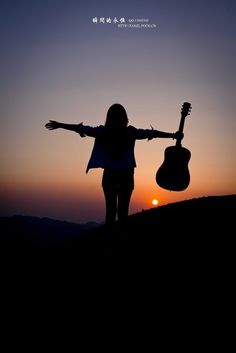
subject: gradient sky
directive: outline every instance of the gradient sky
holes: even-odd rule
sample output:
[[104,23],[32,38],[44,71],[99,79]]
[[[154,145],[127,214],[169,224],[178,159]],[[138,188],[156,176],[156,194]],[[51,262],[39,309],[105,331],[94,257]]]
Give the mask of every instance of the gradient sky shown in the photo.
[[[131,125],[142,128],[152,127],[172,133],[178,129],[181,106],[186,100],[192,104],[192,114],[186,118],[183,144],[192,154],[189,166],[191,181],[188,188],[181,192],[170,192],[160,188],[155,181],[155,174],[163,160],[165,147],[175,143],[169,139],[157,139],[150,141],[136,141],[136,153],[135,187],[130,206],[130,214],[152,207],[151,201],[155,198],[162,204],[201,196],[231,194],[236,192],[235,137],[235,93],[236,31],[235,27],[236,1],[186,0],[131,0],[107,1],[51,0],[11,1],[1,1],[0,20],[1,54],[0,58],[1,76],[0,85],[1,113],[1,154],[0,215],[19,214],[53,218],[81,222],[104,220],[105,207],[101,185],[102,169],[95,169],[84,174],[94,141],[91,137],[82,139],[75,133],[63,130],[49,131],[44,128],[49,119],[70,123],[82,123],[97,126],[104,123],[107,110],[112,103],[121,103],[126,108]],[[114,24],[93,24],[92,17],[118,18],[133,19],[148,19],[150,24],[156,24],[156,28],[119,28]]]

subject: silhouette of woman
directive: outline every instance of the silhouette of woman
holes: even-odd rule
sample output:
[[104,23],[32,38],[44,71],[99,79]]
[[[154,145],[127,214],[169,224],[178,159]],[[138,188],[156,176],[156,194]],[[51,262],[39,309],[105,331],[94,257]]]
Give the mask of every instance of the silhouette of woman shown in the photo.
[[87,166],[86,173],[92,168],[103,168],[102,186],[104,193],[106,205],[106,215],[105,222],[108,224],[115,222],[117,215],[119,221],[124,221],[128,215],[130,201],[134,186],[134,169],[136,165],[134,150],[136,140],[146,139],[150,140],[154,138],[171,138],[176,139],[178,138],[183,139],[183,134],[178,132],[172,133],[160,131],[153,129],[138,129],[128,124],[128,118],[125,108],[119,104],[113,104],[108,110],[105,125],[101,125],[97,127],[86,126],[82,123],[78,124],[66,124],[51,120],[44,126],[50,130],[54,130],[60,128],[72,131],[79,133],[81,137],[89,136],[95,138],[94,146]]

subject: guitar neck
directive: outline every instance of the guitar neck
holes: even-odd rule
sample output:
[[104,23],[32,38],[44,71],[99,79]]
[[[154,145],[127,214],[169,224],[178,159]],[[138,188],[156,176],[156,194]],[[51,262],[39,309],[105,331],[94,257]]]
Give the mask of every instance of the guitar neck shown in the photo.
[[[185,120],[185,116],[182,115],[181,117],[178,131],[183,133]],[[181,139],[177,139],[176,142],[176,146],[181,146]]]
[[[186,102],[185,101],[182,107],[181,113],[181,117],[178,131],[181,133],[183,133],[185,120],[185,117],[188,115],[192,108],[190,103]],[[177,139],[176,142],[176,146],[181,146],[181,139]]]

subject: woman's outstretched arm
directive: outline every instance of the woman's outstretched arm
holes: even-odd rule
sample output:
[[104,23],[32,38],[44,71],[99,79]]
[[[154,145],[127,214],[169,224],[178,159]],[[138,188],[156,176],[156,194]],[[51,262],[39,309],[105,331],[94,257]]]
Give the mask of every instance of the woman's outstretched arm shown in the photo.
[[82,136],[80,137],[85,137],[85,136],[81,130],[82,126],[82,123],[78,124],[69,124],[58,122],[53,120],[49,120],[49,123],[45,124],[45,127],[49,130],[54,130],[59,128],[69,130],[69,131],[73,131],[78,133]]
[[58,122],[53,120],[49,120],[49,123],[45,124],[45,127],[49,130],[54,130],[60,128],[68,130],[77,132],[78,130],[78,124],[67,124]]
[[152,128],[150,129],[138,129],[130,126],[129,128],[131,132],[132,132],[136,139],[146,139],[150,140],[154,138],[168,138],[179,139],[181,140],[183,138],[184,134],[178,131],[173,133],[156,130]]
[[89,136],[95,138],[100,135],[103,129],[103,128],[102,124],[101,126],[94,127],[83,125],[83,123],[77,124],[71,124],[61,123],[53,120],[49,120],[49,123],[45,124],[45,127],[49,130],[54,130],[60,128],[68,130],[73,131],[80,134],[81,137]]
[[[153,128],[154,134],[153,138],[169,138],[178,139],[182,140],[184,136],[185,135],[181,132],[177,131],[173,133],[166,132],[162,131],[154,130]],[[149,139],[153,139],[151,138],[153,137],[149,138]]]

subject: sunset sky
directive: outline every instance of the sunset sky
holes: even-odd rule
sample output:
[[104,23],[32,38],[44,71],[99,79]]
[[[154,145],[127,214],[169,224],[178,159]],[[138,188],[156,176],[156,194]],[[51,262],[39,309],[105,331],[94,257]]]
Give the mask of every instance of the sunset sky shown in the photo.
[[[82,138],[75,133],[63,130],[47,131],[44,126],[50,119],[68,123],[81,123],[96,126],[104,123],[108,108],[114,103],[120,103],[126,108],[131,126],[150,129],[150,125],[159,130],[173,132],[178,129],[182,104],[186,101],[192,104],[192,113],[186,118],[183,145],[190,150],[192,155],[189,164],[191,179],[189,187],[183,192],[171,192],[160,188],[155,181],[156,172],[163,161],[165,147],[175,144],[172,139],[137,140],[135,152],[137,165],[135,172],[135,186],[130,207],[130,214],[153,207],[152,200],[157,199],[160,205],[201,196],[231,194],[236,194],[235,137],[236,67],[236,31],[235,27],[236,1],[198,0],[118,0],[95,1],[87,0],[7,0],[1,1],[0,20],[1,54],[0,59],[1,135],[0,216],[18,214],[53,218],[83,223],[89,221],[104,221],[105,206],[101,184],[102,169],[93,169],[86,174],[86,168],[93,144],[93,138]],[[151,28],[119,27],[114,21],[124,19],[126,24],[133,24],[129,20],[146,19]],[[99,20],[111,18],[112,23],[92,23],[95,17]]]

